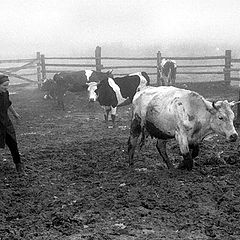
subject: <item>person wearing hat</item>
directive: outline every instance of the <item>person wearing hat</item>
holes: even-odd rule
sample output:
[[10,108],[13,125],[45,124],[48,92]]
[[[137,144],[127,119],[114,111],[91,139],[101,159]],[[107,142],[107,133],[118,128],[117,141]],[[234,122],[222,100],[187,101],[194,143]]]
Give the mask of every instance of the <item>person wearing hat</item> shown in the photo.
[[10,119],[8,114],[8,110],[11,112],[16,119],[20,119],[20,115],[16,112],[12,105],[12,103],[9,98],[9,94],[8,90],[9,84],[9,80],[8,76],[4,75],[0,75],[0,148],[4,148],[6,144],[7,145],[11,153],[14,162],[16,167],[17,172],[21,174],[25,174],[24,167],[24,166],[21,160],[18,148],[17,143],[16,135],[14,127]]

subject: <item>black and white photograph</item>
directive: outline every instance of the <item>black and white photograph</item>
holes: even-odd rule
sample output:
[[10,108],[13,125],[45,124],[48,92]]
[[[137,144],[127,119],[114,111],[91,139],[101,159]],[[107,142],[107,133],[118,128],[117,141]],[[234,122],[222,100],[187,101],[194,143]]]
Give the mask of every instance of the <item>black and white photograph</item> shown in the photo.
[[1,0],[0,15],[0,185],[0,240],[240,240],[240,235],[240,26],[240,0],[234,0],[30,0]]

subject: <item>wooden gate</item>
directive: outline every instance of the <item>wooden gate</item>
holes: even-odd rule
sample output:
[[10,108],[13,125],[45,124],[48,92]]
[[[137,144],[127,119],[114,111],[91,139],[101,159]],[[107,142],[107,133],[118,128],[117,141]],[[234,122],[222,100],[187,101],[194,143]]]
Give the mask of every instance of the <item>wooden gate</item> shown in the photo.
[[36,75],[37,77],[37,83],[40,84],[41,80],[41,76],[40,71],[41,73],[40,58],[40,54],[38,51],[37,54],[36,58],[32,59],[29,58],[25,59],[4,60],[0,60],[0,74],[4,74],[9,76],[10,78],[14,78],[22,80],[29,83],[36,83]]

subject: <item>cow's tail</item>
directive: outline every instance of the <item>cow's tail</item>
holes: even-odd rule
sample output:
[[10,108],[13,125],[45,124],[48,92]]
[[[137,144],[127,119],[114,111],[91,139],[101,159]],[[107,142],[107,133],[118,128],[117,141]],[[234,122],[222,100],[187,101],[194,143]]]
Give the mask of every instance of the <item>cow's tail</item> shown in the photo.
[[147,81],[146,86],[149,86],[150,84],[150,79],[147,73],[145,72],[141,72],[142,75],[146,80]]

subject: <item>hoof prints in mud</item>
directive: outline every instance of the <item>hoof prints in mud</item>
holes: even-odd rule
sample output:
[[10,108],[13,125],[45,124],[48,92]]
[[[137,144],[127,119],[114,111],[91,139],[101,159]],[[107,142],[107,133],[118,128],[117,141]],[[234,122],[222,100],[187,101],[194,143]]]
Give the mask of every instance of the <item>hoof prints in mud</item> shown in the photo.
[[[31,239],[29,232],[35,232],[36,236],[43,237],[48,234],[60,236],[73,236],[81,232],[82,236],[96,236],[97,240],[101,234],[108,236],[123,235],[137,239],[146,234],[155,239],[167,235],[174,239],[181,239],[186,234],[190,237],[202,236],[202,238],[233,235],[237,237],[240,233],[239,223],[240,209],[239,198],[240,194],[239,179],[240,175],[235,171],[237,166],[218,166],[219,162],[208,160],[207,164],[201,157],[193,172],[180,171],[154,168],[153,163],[148,161],[137,163],[136,167],[130,170],[126,161],[126,146],[125,139],[104,138],[100,141],[89,141],[85,142],[75,141],[69,144],[29,151],[25,157],[28,167],[28,178],[24,180],[24,184],[8,177],[4,182],[7,187],[1,196],[3,202],[11,198],[11,204],[5,204],[5,210],[1,209],[1,213],[6,224],[11,222],[11,227],[1,229],[3,236],[24,236],[24,239]],[[204,165],[208,171],[204,176],[201,171]],[[24,226],[27,221],[30,227]],[[173,150],[177,148],[173,145]]]
[[[127,142],[129,131],[118,127],[109,130],[100,119],[93,119],[86,121],[77,118],[91,115],[102,116],[101,109],[96,108],[94,113],[81,100],[81,95],[77,98],[73,95],[66,96],[66,104],[72,112],[59,112],[53,111],[51,102],[42,101],[39,91],[29,89],[11,97],[24,120],[17,130],[19,141],[19,145],[26,167],[27,177],[22,178],[17,176],[9,154],[5,155],[8,161],[0,161],[0,239],[17,239],[22,240],[39,239],[62,239],[66,240],[81,239],[95,240],[112,239],[124,240],[159,239],[199,239],[203,240],[216,239],[240,239],[240,183],[238,142],[229,144],[220,138],[204,142],[200,148],[200,155],[195,161],[195,165],[192,172],[175,170],[169,171],[160,159],[156,150],[154,140],[149,140],[141,151],[136,153],[134,160],[135,164],[133,168],[128,168],[127,153]],[[169,155],[176,166],[181,159],[178,146],[174,141],[168,145]],[[119,109],[118,125],[129,126],[129,116],[126,108]],[[38,131],[46,133],[37,137],[24,134]]]

